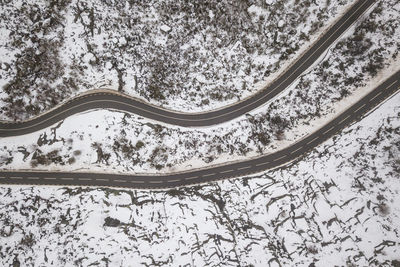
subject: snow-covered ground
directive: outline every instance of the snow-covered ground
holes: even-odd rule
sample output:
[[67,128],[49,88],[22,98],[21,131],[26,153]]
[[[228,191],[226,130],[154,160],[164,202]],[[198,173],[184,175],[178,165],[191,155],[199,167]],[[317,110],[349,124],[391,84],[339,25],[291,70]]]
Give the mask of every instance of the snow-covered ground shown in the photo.
[[86,170],[112,172],[166,172],[177,171],[237,160],[271,152],[288,145],[314,131],[356,101],[397,70],[399,65],[400,27],[400,4],[397,0],[380,1],[365,18],[359,22],[329,50],[313,68],[273,101],[246,115],[221,125],[206,128],[190,129],[165,125],[129,114],[105,110],[93,111],[73,116],[52,128],[19,137],[1,138],[0,157],[0,168],[5,169]]
[[400,262],[400,168],[400,95],[397,94],[363,119],[319,146],[302,160],[289,167],[252,176],[164,191],[123,190],[102,188],[7,186],[0,187],[0,266],[122,266],[334,266],[399,266]]
[[[0,186],[0,266],[311,266],[400,266],[400,94],[398,93],[371,113],[316,148],[301,160],[287,167],[250,176],[182,188],[159,191],[80,187],[18,186],[4,185]],[[398,0],[378,1],[371,12],[332,47],[311,70],[273,101],[245,116],[215,127],[189,129],[164,125],[129,114],[107,110],[98,110],[75,115],[49,129],[23,136],[0,139],[0,169],[95,170],[113,172],[164,172],[196,167],[267,153],[290,143],[312,131],[356,100],[399,68],[400,4]],[[34,114],[52,106],[77,92],[98,86],[101,72],[130,94],[146,96],[145,74],[140,78],[135,68],[158,54],[150,55],[138,63],[133,50],[124,49],[125,45],[133,42],[166,52],[170,38],[163,37],[180,33],[173,19],[191,12],[171,12],[171,18],[157,13],[163,6],[144,0],[136,10],[110,1],[85,3],[74,0],[23,5],[21,1],[13,1],[13,9],[1,1],[0,23],[14,22],[24,14],[31,22],[23,24],[13,32],[2,24],[0,29],[2,36],[20,36],[12,40],[12,45],[25,53],[17,56],[13,48],[1,50],[0,87],[13,80],[14,86],[0,92],[1,99],[10,98],[2,103],[2,119],[27,117],[25,106]],[[299,29],[316,18],[310,14],[326,14],[317,21],[331,21],[337,12],[333,9],[316,11],[322,5],[347,7],[349,1],[287,1],[267,0],[246,9],[239,6],[222,12],[248,10],[256,12],[249,19],[260,18],[260,12],[275,10],[273,18],[303,17]],[[180,99],[195,87],[179,92],[162,91],[166,98],[153,103],[177,102],[180,108],[193,103],[193,111],[204,93],[215,85],[203,85],[204,90]],[[248,90],[233,91],[233,98],[224,98],[202,104],[202,108],[215,107],[254,90],[259,69],[250,68]],[[204,30],[213,33],[211,28],[188,30],[185,49],[193,49],[193,42],[206,43],[196,37]],[[147,35],[138,39],[121,36],[129,22]],[[236,62],[226,50],[225,39],[220,36],[219,59]],[[262,25],[273,25],[286,34],[286,25],[277,20],[266,19]],[[263,51],[269,55],[260,59],[271,62],[279,52]],[[217,75],[232,67],[213,64]],[[204,71],[193,57],[192,73]],[[300,38],[298,29],[287,43],[289,47]],[[213,1],[209,9],[233,5]],[[187,17],[184,22],[201,25],[197,17]],[[198,13],[217,21],[217,12]],[[195,84],[207,82],[200,76],[190,77]],[[144,13],[142,7],[152,11],[145,15],[131,16],[133,12]],[[113,38],[104,44],[101,38],[111,33]],[[316,25],[314,30],[306,29],[306,34],[314,33],[323,26]],[[284,35],[276,38],[280,45],[286,44]],[[246,51],[244,56],[252,58],[257,52]],[[301,49],[295,47],[287,62]],[[246,49],[239,41],[237,53]],[[126,13],[115,17],[115,8]],[[115,58],[107,58],[109,51],[115,52]],[[16,69],[24,79],[15,79]],[[13,110],[8,104],[15,100],[17,104]],[[294,2],[301,2],[296,14]],[[3,49],[7,45],[2,37],[0,45]],[[270,76],[281,68],[272,67]],[[19,85],[34,84],[14,90]],[[216,47],[206,47],[204,51],[211,51]],[[80,50],[73,60],[69,56]],[[309,42],[302,39],[301,48]],[[164,1],[168,5],[174,7],[173,2]],[[153,47],[149,40],[157,40]],[[28,83],[32,77],[37,83]],[[34,62],[36,69],[29,69]]]
[[181,111],[202,111],[219,107],[235,102],[253,93],[283,70],[341,15],[355,1],[347,0],[311,1],[284,0],[264,1],[202,1],[190,2],[179,0],[126,2],[114,1],[37,1],[18,0],[0,2],[0,96],[1,102],[0,119],[22,119],[34,116],[81,92],[102,87],[116,89],[158,105]]

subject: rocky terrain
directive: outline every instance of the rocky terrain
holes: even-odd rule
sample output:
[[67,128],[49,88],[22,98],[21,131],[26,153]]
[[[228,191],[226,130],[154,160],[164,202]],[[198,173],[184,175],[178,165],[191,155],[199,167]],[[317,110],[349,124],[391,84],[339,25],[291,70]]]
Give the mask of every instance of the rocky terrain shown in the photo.
[[297,55],[302,51],[352,3],[348,0],[311,1],[281,0],[267,2],[258,0],[234,1],[229,0],[192,2],[182,1],[92,1],[88,2],[76,0],[58,1],[33,1],[0,1],[0,27],[1,31],[0,46],[0,119],[17,120],[28,118],[45,111],[77,93],[101,87],[113,88],[155,104],[182,111],[201,111],[222,106],[236,101],[257,91],[264,80],[275,75]]
[[165,266],[386,266],[399,266],[400,212],[399,204],[400,178],[399,159],[400,145],[400,103],[398,94],[369,115],[318,147],[302,160],[285,168],[256,175],[207,184],[162,191],[150,191],[98,188],[27,186],[1,186],[0,191],[0,265],[5,266]]
[[3,138],[0,150],[0,169],[16,169],[91,170],[114,172],[141,172],[174,171],[235,160],[270,152],[295,141],[316,129],[333,115],[345,108],[344,103],[350,103],[355,101],[397,70],[400,62],[399,50],[400,46],[400,4],[397,0],[379,1],[373,8],[327,51],[320,61],[291,86],[275,99],[256,110],[231,122],[211,127],[194,129],[164,125],[126,113],[100,110],[73,116],[43,131],[19,137]]
[[[6,185],[0,186],[0,266],[323,266],[400,266],[400,92],[290,165],[250,176],[165,190],[133,190],[124,188]],[[275,76],[352,3],[346,0],[310,1],[284,0],[208,1],[113,1],[45,0],[35,1],[0,1],[0,119],[15,120],[30,118],[81,92],[100,87],[108,87],[168,108],[190,111],[206,110],[234,102],[258,90],[260,83]],[[374,88],[399,68],[400,2],[396,0],[380,0],[357,22],[298,80],[272,101],[246,115],[220,125],[195,129],[162,124],[132,114],[109,110],[95,110],[74,115],[46,129],[23,136],[0,138],[0,170],[40,170],[89,171],[147,173],[176,171],[236,160],[271,152],[294,142],[317,128]]]

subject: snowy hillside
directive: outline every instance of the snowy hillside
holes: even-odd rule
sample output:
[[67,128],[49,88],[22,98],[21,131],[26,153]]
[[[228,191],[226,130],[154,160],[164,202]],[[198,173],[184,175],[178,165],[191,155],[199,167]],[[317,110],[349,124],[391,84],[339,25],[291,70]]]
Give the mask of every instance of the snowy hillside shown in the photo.
[[260,0],[240,1],[225,0],[221,1],[84,1],[71,0],[63,1],[17,1],[0,1],[0,96],[1,102],[0,119],[21,119],[34,116],[52,107],[77,93],[100,87],[113,88],[156,104],[182,111],[201,111],[222,106],[254,93],[262,82],[280,72],[353,3],[349,0],[311,1],[277,0],[269,3]]
[[317,129],[360,98],[398,70],[400,42],[400,11],[400,3],[394,0],[380,2],[329,49],[313,67],[283,93],[269,103],[233,121],[206,128],[195,128],[174,127],[138,117],[133,114],[103,110],[93,111],[73,116],[60,123],[41,131],[24,136],[3,138],[0,150],[0,168],[5,169],[72,170],[90,170],[110,172],[170,172],[238,160],[272,152],[290,144]]
[[400,95],[398,94],[374,112],[317,148],[301,161],[288,168],[199,186],[193,186],[165,191],[150,191],[62,187],[1,186],[0,191],[0,266],[30,266],[195,266],[283,266],[400,266],[400,252],[400,209],[399,205],[400,177],[399,163],[400,143]]
[[[400,91],[370,112],[288,165],[253,175],[165,190],[139,190],[111,187],[38,186],[0,184],[0,266],[124,266],[299,266],[314,267],[337,266],[400,266]],[[19,0],[0,1],[0,120],[19,120],[33,117],[78,94],[96,88],[111,88],[156,105],[181,111],[205,111],[236,102],[256,92],[263,85],[277,76],[353,4],[353,0],[220,0],[188,1],[184,0],[140,1]],[[234,120],[208,127],[189,128],[170,125],[116,110],[100,109],[75,114],[47,128],[25,135],[0,138],[0,171],[26,170],[103,172],[111,177],[117,173],[153,174],[175,172],[257,157],[282,149],[316,131],[400,69],[400,0],[377,0],[375,4],[356,22],[297,80],[269,102]],[[23,177],[2,174],[0,180],[23,181]]]

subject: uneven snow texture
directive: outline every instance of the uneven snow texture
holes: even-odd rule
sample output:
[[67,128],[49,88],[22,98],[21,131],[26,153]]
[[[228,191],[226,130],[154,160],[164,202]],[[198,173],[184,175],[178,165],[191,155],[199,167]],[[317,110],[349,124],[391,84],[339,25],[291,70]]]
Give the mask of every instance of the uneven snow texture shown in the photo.
[[260,0],[240,1],[187,1],[179,0],[149,1],[80,1],[76,0],[56,1],[35,1],[0,1],[0,96],[2,103],[0,119],[23,119],[37,115],[79,92],[100,87],[109,87],[150,101],[155,104],[183,111],[200,111],[225,105],[253,93],[259,89],[258,83],[280,70],[280,66],[300,53],[321,30],[332,22],[352,3],[348,0],[315,1],[279,0],[268,3]]
[[331,115],[341,111],[344,107],[343,102],[354,102],[398,69],[400,42],[400,2],[395,0],[381,1],[344,36],[337,41],[320,61],[277,98],[256,110],[233,121],[211,127],[195,129],[162,125],[135,115],[103,110],[94,111],[69,117],[63,122],[38,132],[27,135],[0,139],[0,168],[9,169],[92,170],[114,172],[169,172],[227,162],[267,153],[294,142],[306,134],[313,131],[328,120]]
[[249,266],[399,266],[400,262],[400,168],[400,95],[398,94],[372,113],[315,149],[302,160],[289,167],[252,176],[165,191],[153,191],[32,186],[4,186],[0,188],[0,266],[50,266]]

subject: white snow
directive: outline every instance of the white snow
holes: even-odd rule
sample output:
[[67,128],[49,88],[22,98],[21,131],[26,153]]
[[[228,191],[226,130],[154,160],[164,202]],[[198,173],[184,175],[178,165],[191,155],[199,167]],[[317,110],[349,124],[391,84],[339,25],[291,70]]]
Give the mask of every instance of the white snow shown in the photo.
[[164,32],[167,33],[171,31],[172,30],[171,27],[170,27],[167,25],[163,25],[159,28]]
[[[2,234],[0,241],[1,265],[9,266],[17,259],[23,265],[54,265],[75,266],[78,259],[81,266],[102,265],[105,260],[112,266],[141,266],[158,264],[176,266],[182,265],[211,266],[220,264],[265,266],[269,263],[294,266],[308,266],[313,263],[317,266],[391,266],[398,262],[398,230],[400,219],[399,196],[400,186],[395,155],[399,152],[398,141],[398,132],[400,128],[399,111],[400,95],[397,94],[359,122],[345,129],[340,136],[336,136],[318,147],[301,161],[288,168],[199,186],[182,188],[171,191],[121,190],[71,187],[67,188],[43,186],[5,186],[0,189],[0,223]],[[115,227],[104,225],[107,216],[122,222]]]
[[[170,47],[174,48],[174,40],[189,33],[182,28],[183,18],[187,11],[176,14],[169,20],[164,17],[158,2],[145,8],[140,5],[125,4],[118,8],[111,3],[84,3],[73,1],[66,9],[61,11],[63,27],[56,27],[56,31],[36,36],[30,29],[29,21],[21,21],[22,12],[17,5],[6,5],[2,13],[11,14],[0,21],[4,26],[16,28],[16,37],[28,35],[30,38],[41,37],[46,43],[55,38],[62,43],[56,47],[57,57],[64,69],[58,83],[49,83],[50,87],[67,98],[92,89],[101,88],[118,89],[120,82],[117,69],[123,70],[122,80],[124,92],[130,95],[163,107],[181,111],[196,112],[218,108],[238,101],[253,94],[279,75],[293,60],[304,52],[352,3],[346,1],[329,1],[328,6],[319,2],[313,2],[307,7],[302,7],[300,11],[307,13],[297,25],[284,24],[297,12],[299,7],[290,3],[284,3],[282,9],[277,2],[267,2],[274,6],[252,5],[247,9],[255,16],[251,17],[252,25],[259,25],[265,28],[265,35],[226,33],[218,28],[218,35],[214,32],[212,23],[208,23],[204,29],[200,29],[178,44],[186,52],[178,53],[169,51]],[[6,84],[16,75],[15,66],[15,54],[31,48],[40,49],[26,39],[21,47],[7,49],[10,39],[4,37],[0,42],[0,50],[2,61],[7,62],[12,67],[9,71],[0,70],[0,85]],[[153,69],[153,62],[165,56],[164,61],[171,60],[166,66],[156,65],[160,68],[181,68],[170,72],[163,79],[166,87],[158,82],[166,100],[154,100],[148,96],[149,83],[154,75],[159,75],[162,71]],[[275,29],[279,23],[280,33],[277,41],[281,47],[287,45],[295,51],[284,60],[279,59],[282,53],[273,42]],[[322,20],[325,24],[314,32],[310,25],[321,11],[324,15]],[[52,105],[31,97],[27,102],[38,106],[42,111],[50,109]],[[19,114],[17,118],[12,118],[3,111],[0,115],[2,119],[21,119],[31,117],[33,114]],[[32,83],[30,90],[34,95],[41,90],[39,85]],[[252,52],[246,51],[247,47],[259,46],[260,42],[265,45]],[[267,19],[277,8],[276,21]],[[90,28],[92,10],[95,18],[94,29]],[[40,8],[48,8],[47,2],[38,1]],[[309,39],[298,40],[301,30]],[[64,87],[70,87],[70,83],[64,83],[69,79],[77,86],[73,89]],[[208,16],[212,20],[216,20],[214,12],[210,10]],[[194,17],[187,22],[191,25],[201,18]],[[24,77],[26,84],[31,84],[30,77]],[[59,97],[48,102],[62,102]],[[293,25],[294,35],[288,34]],[[109,65],[110,61],[114,62],[111,70]],[[261,15],[266,18],[259,22]],[[28,11],[35,8],[29,5]],[[168,6],[177,5],[168,2]],[[139,32],[147,32],[146,36]],[[131,73],[135,74],[135,80]]]

